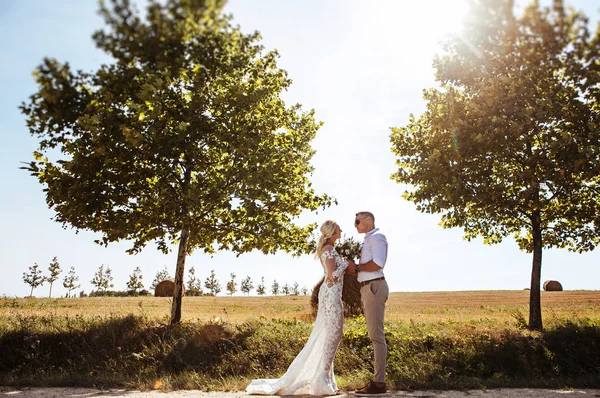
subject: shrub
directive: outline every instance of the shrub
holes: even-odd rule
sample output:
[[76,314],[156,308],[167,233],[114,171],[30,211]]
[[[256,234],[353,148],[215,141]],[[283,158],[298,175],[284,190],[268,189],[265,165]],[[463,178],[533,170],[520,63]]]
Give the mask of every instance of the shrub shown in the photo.
[[[214,322],[198,322],[169,326],[142,316],[96,317],[44,315],[23,316],[16,312],[13,317],[3,318],[0,324],[0,346],[4,348],[0,361],[0,385],[60,386],[65,385],[149,388],[158,380],[170,380],[169,388],[187,388],[206,389],[230,379],[241,380],[234,385],[243,386],[250,378],[273,377],[281,376],[306,342],[314,325],[302,321],[258,318],[238,324]],[[446,322],[425,324],[403,321],[386,322],[385,330],[389,353],[387,370],[390,387],[396,389],[459,389],[487,387],[561,387],[565,385],[576,387],[598,387],[600,378],[600,327],[595,321],[581,319],[565,321],[542,333],[511,329],[500,332],[472,331],[465,324]],[[343,379],[342,387],[361,384],[373,373],[372,349],[363,315],[346,320],[343,339],[335,360],[336,374]]]

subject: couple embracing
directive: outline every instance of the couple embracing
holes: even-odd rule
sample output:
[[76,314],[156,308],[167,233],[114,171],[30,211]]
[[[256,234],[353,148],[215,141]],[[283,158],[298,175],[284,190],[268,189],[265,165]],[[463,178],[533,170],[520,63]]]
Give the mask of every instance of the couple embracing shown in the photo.
[[387,351],[384,333],[384,311],[389,292],[388,286],[384,278],[383,270],[387,257],[387,239],[375,226],[375,218],[371,212],[358,212],[355,218],[355,226],[358,232],[365,234],[359,265],[343,258],[334,249],[336,240],[340,238],[342,230],[336,222],[328,220],[320,228],[321,235],[318,242],[315,256],[320,259],[324,273],[324,279],[319,292],[319,304],[315,325],[305,346],[293,361],[284,375],[278,379],[263,379],[253,380],[246,390],[249,394],[270,395],[334,395],[339,394],[333,371],[333,361],[342,338],[343,320],[342,290],[344,273],[355,275],[361,286],[360,291],[370,339],[374,347],[374,379],[365,387],[355,391],[356,396],[375,396],[387,394],[386,386],[384,381]]

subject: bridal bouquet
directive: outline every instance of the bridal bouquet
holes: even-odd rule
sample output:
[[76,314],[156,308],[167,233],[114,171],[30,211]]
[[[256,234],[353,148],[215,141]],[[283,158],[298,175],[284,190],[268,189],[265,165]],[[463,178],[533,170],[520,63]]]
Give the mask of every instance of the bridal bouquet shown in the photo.
[[360,258],[361,254],[362,247],[362,243],[358,241],[351,237],[347,238],[345,236],[338,240],[336,244],[335,250],[343,257],[346,259],[356,260]]

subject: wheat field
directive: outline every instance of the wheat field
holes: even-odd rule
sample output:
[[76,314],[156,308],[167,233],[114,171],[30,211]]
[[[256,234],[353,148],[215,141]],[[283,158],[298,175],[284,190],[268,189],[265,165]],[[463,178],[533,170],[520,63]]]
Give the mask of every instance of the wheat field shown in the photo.
[[[410,320],[422,322],[454,321],[459,322],[488,321],[503,322],[513,319],[517,313],[523,314],[526,319],[529,309],[529,291],[462,291],[460,292],[399,292],[391,293],[387,304],[386,320]],[[171,298],[145,297],[87,297],[66,299],[30,298],[0,298],[0,318],[7,318],[18,314],[22,316],[33,315],[43,315],[97,317],[118,316],[133,314],[160,320],[170,318]],[[187,321],[204,321],[243,322],[254,317],[293,319],[308,321],[312,320],[310,296],[275,296],[251,297],[204,296],[202,297],[184,297],[182,320]],[[543,319],[562,319],[574,317],[600,317],[600,291],[564,291],[562,292],[542,292],[541,296]]]

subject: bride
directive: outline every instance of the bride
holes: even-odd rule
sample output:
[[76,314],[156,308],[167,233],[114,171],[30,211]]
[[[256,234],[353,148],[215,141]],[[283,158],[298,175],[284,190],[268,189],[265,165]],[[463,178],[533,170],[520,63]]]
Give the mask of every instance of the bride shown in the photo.
[[315,257],[319,258],[322,265],[325,279],[319,291],[318,311],[314,327],[305,346],[290,365],[286,373],[280,379],[263,379],[253,380],[246,389],[249,394],[272,395],[335,395],[338,391],[333,370],[333,361],[342,338],[343,318],[342,296],[343,274],[348,264],[334,249],[334,244],[341,235],[341,229],[334,221],[328,220],[320,228],[321,235],[317,245]]

